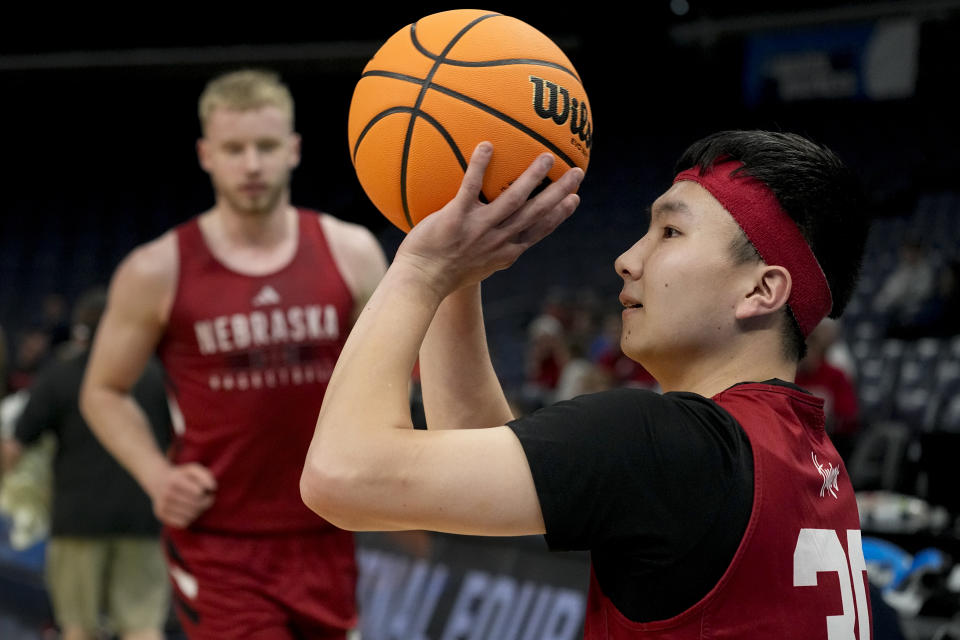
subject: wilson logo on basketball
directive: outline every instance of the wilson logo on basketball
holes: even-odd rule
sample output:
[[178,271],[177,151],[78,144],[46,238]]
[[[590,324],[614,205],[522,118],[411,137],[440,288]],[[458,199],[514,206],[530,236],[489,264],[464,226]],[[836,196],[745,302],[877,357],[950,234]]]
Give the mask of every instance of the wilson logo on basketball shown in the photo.
[[[532,75],[528,77],[533,86],[533,105],[535,113],[543,119],[551,119],[557,124],[562,126],[569,121],[571,133],[579,138],[588,151],[592,145],[592,129],[586,103],[570,96],[569,90],[557,84]],[[580,147],[573,139],[575,146]]]

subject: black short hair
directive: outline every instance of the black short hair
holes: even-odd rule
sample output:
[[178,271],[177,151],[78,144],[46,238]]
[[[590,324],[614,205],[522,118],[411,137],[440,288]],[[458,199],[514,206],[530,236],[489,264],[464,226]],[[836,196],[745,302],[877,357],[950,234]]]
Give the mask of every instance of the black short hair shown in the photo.
[[[857,285],[870,221],[870,216],[863,186],[858,176],[830,148],[794,133],[754,130],[730,130],[712,134],[695,142],[686,149],[675,165],[675,173],[697,166],[708,168],[721,158],[732,158],[743,163],[742,171],[765,184],[775,195],[781,207],[796,223],[824,272],[831,291],[833,305],[829,317],[836,318],[841,315]],[[805,353],[805,340],[789,308],[785,347],[788,354],[799,361]],[[734,256],[742,258],[750,253],[734,246]]]

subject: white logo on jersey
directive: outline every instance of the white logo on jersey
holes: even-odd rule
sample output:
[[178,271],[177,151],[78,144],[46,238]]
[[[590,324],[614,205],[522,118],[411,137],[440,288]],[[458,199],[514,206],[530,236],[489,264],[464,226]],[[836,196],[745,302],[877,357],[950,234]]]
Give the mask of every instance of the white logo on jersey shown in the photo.
[[253,306],[263,306],[279,304],[281,300],[279,295],[275,289],[268,285],[265,285],[253,299],[252,302]]
[[181,592],[188,598],[192,600],[196,599],[198,592],[198,582],[196,578],[176,565],[172,565],[169,570],[170,574]]
[[815,453],[811,452],[813,462],[823,479],[823,485],[820,491],[820,497],[825,497],[825,493],[828,492],[837,500],[838,482],[837,480],[840,472],[840,467],[835,467],[829,462],[826,467],[819,463]]

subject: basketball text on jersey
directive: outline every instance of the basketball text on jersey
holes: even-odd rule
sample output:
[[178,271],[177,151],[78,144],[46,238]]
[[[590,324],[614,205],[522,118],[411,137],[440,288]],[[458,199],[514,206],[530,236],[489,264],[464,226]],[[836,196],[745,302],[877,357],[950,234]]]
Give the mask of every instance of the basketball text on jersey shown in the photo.
[[218,316],[214,318],[195,322],[194,327],[200,353],[204,355],[234,352],[256,347],[299,342],[338,339],[340,334],[336,307],[332,305],[306,305],[286,308]]
[[541,78],[531,75],[529,79],[533,85],[533,107],[538,116],[545,119],[552,119],[557,125],[564,125],[569,119],[571,133],[577,136],[584,145],[577,144],[575,138],[570,141],[585,155],[589,155],[589,150],[592,146],[592,130],[586,103],[570,97],[568,89]]

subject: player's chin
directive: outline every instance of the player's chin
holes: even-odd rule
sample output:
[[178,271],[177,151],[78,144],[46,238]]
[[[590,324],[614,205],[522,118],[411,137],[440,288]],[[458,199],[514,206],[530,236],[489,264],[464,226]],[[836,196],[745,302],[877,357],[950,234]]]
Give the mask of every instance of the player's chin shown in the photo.
[[621,339],[621,352],[628,358],[646,368],[648,362],[655,360],[660,350],[656,346],[648,341],[642,341],[631,336],[625,332]]
[[271,197],[266,194],[255,196],[248,196],[241,193],[229,198],[231,206],[234,210],[242,214],[252,216],[261,216],[266,215],[274,210],[279,201],[279,197]]

